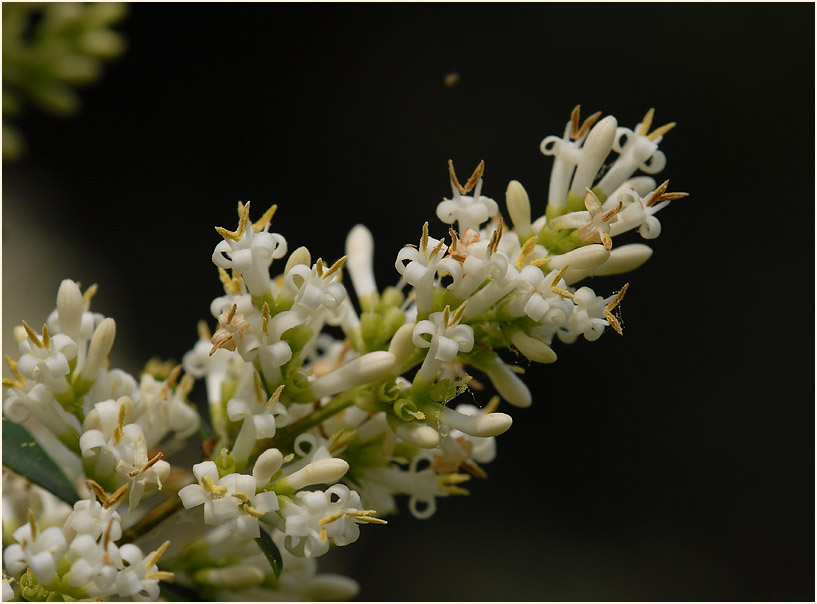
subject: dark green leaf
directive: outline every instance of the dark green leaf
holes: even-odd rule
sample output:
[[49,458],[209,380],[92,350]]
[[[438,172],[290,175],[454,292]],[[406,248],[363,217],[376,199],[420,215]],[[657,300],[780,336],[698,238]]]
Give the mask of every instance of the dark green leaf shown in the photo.
[[283,561],[279,549],[270,536],[266,531],[261,530],[261,535],[256,541],[269,562],[277,580],[280,576],[283,568]]
[[2,461],[3,465],[53,494],[70,505],[81,499],[74,486],[57,465],[46,453],[23,426],[10,421],[3,417],[2,426]]

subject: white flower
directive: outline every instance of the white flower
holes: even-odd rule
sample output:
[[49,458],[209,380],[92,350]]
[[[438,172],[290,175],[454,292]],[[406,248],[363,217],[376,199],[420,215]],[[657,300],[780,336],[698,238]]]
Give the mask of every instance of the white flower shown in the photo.
[[418,247],[407,246],[400,250],[395,261],[395,267],[408,284],[413,285],[417,303],[417,309],[420,314],[431,312],[433,305],[433,291],[434,281],[438,273],[447,274],[457,274],[460,270],[459,263],[449,258],[444,258],[448,248],[444,245],[444,240],[438,240],[428,235],[428,222],[423,225],[422,235]]
[[[437,216],[443,223],[450,224],[457,222],[459,231],[464,233],[466,229],[478,230],[482,224],[488,220],[498,212],[498,205],[494,200],[480,195],[483,183],[482,178],[485,162],[481,162],[464,186],[460,185],[454,172],[453,162],[449,159],[449,169],[453,199],[442,201],[437,207]],[[465,194],[474,189],[474,196],[469,196]]]
[[640,123],[632,130],[621,127],[617,129],[613,147],[619,156],[598,184],[599,190],[605,195],[609,195],[638,170],[651,174],[659,172],[665,167],[666,159],[664,155],[658,148],[664,134],[675,126],[674,122],[660,127],[649,133],[655,111],[651,108]]
[[252,295],[258,297],[268,295],[270,290],[269,268],[273,260],[281,258],[287,253],[287,242],[280,234],[268,232],[269,224],[277,206],[272,206],[256,224],[249,223],[250,202],[239,206],[240,225],[234,233],[218,226],[217,231],[225,239],[216,246],[212,256],[213,262],[222,269],[232,269],[243,278],[244,282]]
[[169,476],[171,468],[168,462],[161,460],[162,453],[157,453],[153,458],[148,459],[145,439],[143,437],[136,440],[133,445],[132,455],[131,459],[122,459],[118,462],[117,471],[130,479],[129,498],[129,511],[133,510],[139,503],[148,483],[155,484],[160,491],[163,483]]
[[466,307],[462,306],[451,316],[450,309],[447,305],[443,312],[432,313],[427,320],[420,321],[414,327],[412,339],[416,346],[429,349],[420,369],[416,375],[414,383],[419,387],[427,389],[432,383],[442,363],[453,361],[459,352],[470,352],[474,343],[474,334],[471,326],[458,324]]
[[598,198],[590,189],[586,189],[584,201],[587,211],[574,212],[557,217],[549,222],[550,227],[556,230],[571,228],[577,228],[579,236],[583,242],[591,242],[602,243],[607,250],[612,249],[612,242],[610,238],[611,226],[617,219],[617,214],[621,209],[623,203],[621,202],[615,207],[607,211],[604,210]]
[[13,575],[21,572],[28,567],[40,583],[47,586],[53,583],[57,579],[56,568],[67,548],[66,540],[61,529],[57,527],[49,527],[40,533],[32,517],[30,522],[17,529],[13,535],[16,542],[5,548],[4,557],[6,567]]
[[596,295],[591,288],[585,287],[580,288],[573,294],[574,310],[568,322],[567,328],[560,329],[558,333],[560,340],[566,343],[573,343],[579,335],[583,335],[589,341],[594,341],[601,336],[606,326],[611,325],[620,335],[622,332],[619,323],[612,312],[622,299],[627,289],[626,283],[622,290],[606,299]]
[[554,156],[554,162],[550,177],[549,186],[548,205],[558,209],[565,207],[571,177],[575,168],[582,156],[581,146],[591,127],[601,115],[600,111],[588,117],[579,127],[580,106],[576,105],[571,113],[571,119],[567,122],[563,137],[551,136],[546,137],[540,144],[540,151],[547,156]]
[[653,191],[643,198],[634,190],[621,196],[624,208],[619,214],[619,221],[612,225],[610,233],[613,237],[637,227],[644,239],[653,239],[659,237],[661,230],[661,224],[654,215],[669,204],[673,200],[687,196],[687,193],[665,193],[669,182],[668,179]]
[[17,369],[26,378],[43,383],[52,392],[58,397],[71,389],[66,377],[70,372],[69,362],[76,358],[78,346],[71,338],[63,334],[57,334],[50,336],[47,326],[43,326],[41,338],[24,322],[23,323],[29,338],[17,344],[22,355],[17,362]]
[[361,302],[373,293],[378,291],[374,275],[373,263],[374,255],[374,244],[372,234],[364,225],[358,224],[350,230],[346,240],[345,247],[348,259],[346,264],[346,268],[351,278],[353,287],[359,301]]
[[73,510],[66,521],[63,532],[67,537],[74,539],[78,535],[89,535],[97,542],[106,532],[110,540],[117,541],[122,535],[120,514],[116,510],[116,505],[106,507],[93,499],[87,499],[76,502]]

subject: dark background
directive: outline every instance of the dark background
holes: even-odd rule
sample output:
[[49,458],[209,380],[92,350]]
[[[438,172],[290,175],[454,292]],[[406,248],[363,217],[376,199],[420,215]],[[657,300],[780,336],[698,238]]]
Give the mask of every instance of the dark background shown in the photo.
[[[545,135],[561,134],[572,106],[582,103],[585,114],[602,109],[631,129],[653,105],[657,123],[679,122],[662,144],[672,189],[691,193],[660,213],[663,229],[650,262],[631,275],[593,280],[589,285],[604,296],[631,282],[623,307],[625,338],[609,332],[599,342],[553,346],[560,357],[555,365],[530,367],[533,407],[512,411],[516,424],[498,440],[498,457],[470,497],[441,500],[435,518],[418,522],[405,511],[384,527],[366,527],[359,543],[343,549],[333,564],[362,583],[361,599],[396,600],[814,600],[814,255],[814,6],[810,4],[518,5],[421,5],[135,4],[121,27],[130,47],[97,85],[83,93],[84,109],[77,118],[61,122],[32,110],[21,123],[30,149],[23,161],[4,165],[4,300],[42,287],[53,294],[62,276],[101,284],[95,308],[118,319],[117,358],[132,371],[151,355],[179,358],[195,341],[197,320],[208,316],[209,301],[222,291],[209,257],[219,239],[212,226],[236,227],[236,201],[251,199],[256,217],[273,202],[280,206],[272,225],[295,248],[303,244],[330,261],[342,255],[345,235],[353,224],[364,221],[375,233],[379,283],[394,283],[393,258],[404,243],[415,242],[426,218],[438,237],[447,231],[433,216],[436,205],[449,191],[446,161],[452,157],[464,176],[483,158],[486,163],[484,192],[502,204],[508,179],[520,179],[531,196],[536,217],[544,211],[551,161],[537,150]],[[9,266],[51,241],[56,248],[23,280],[7,278]],[[51,235],[36,235],[16,221],[21,214]],[[462,77],[457,87],[444,87],[443,77],[453,71]],[[36,322],[43,317],[4,317],[4,332],[21,318]]]

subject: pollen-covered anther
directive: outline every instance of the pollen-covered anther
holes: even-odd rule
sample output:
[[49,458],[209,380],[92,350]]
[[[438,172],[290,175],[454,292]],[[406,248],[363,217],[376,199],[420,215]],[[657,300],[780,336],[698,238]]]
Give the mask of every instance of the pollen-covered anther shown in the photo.
[[522,248],[519,255],[518,259],[516,263],[516,268],[521,270],[527,263],[528,259],[533,252],[537,242],[537,237],[530,237],[525,243]]
[[654,108],[650,108],[647,112],[642,120],[639,132],[640,135],[645,137],[652,141],[661,136],[662,136],[676,126],[676,122],[671,122],[657,128],[652,132],[648,134],[650,128],[652,124],[654,116]]
[[319,525],[324,526],[344,516],[345,512],[341,510],[334,513],[319,520]]
[[356,435],[356,430],[348,430],[340,429],[331,436],[328,450],[333,456],[346,448],[354,439]]
[[28,337],[31,342],[38,348],[44,348],[44,344],[40,339],[37,333],[28,325],[26,321],[23,321],[22,323]]
[[494,395],[482,410],[482,412],[486,414],[495,412],[499,405],[501,398],[499,395]]
[[327,533],[326,527],[322,527],[320,531],[320,541],[324,543],[326,542],[328,538]]
[[103,505],[104,508],[110,508],[121,500],[127,492],[131,484],[126,483],[116,490],[111,495],[108,499]]
[[262,216],[261,218],[252,225],[255,232],[257,233],[262,231],[270,222],[276,212],[278,208],[277,204],[273,204]]
[[425,255],[428,247],[429,231],[429,225],[426,220],[422,228],[422,234],[421,238],[420,249],[419,248],[420,253]]
[[166,551],[170,545],[170,541],[166,540],[151,556],[145,564],[145,570],[147,570],[153,566],[158,564],[159,561]]
[[279,400],[281,395],[284,389],[284,384],[280,384],[276,389],[265,405],[268,409]]
[[341,270],[346,261],[349,256],[344,256],[337,261],[326,271],[322,277],[323,279],[327,279],[331,276],[336,272]]
[[182,369],[182,365],[178,363],[171,371],[169,375],[160,391],[160,396],[161,400],[166,400],[170,394],[171,388],[175,385],[176,381],[181,373]]
[[145,472],[163,458],[163,452],[159,452],[141,468],[137,470],[132,471],[128,473],[128,477],[134,477],[137,475]]
[[256,371],[253,371],[253,387],[257,405],[264,403],[266,397],[262,387],[262,385],[260,377]]
[[316,262],[315,268],[317,275],[319,278],[323,278],[324,270],[324,264],[322,258],[318,258]]
[[212,479],[208,476],[204,476],[201,480],[201,484],[206,492],[211,494],[215,497],[222,497],[227,494],[228,490],[226,487],[220,485],[216,485]]
[[241,275],[236,273],[235,269],[231,269],[231,276],[223,267],[218,267],[219,277],[227,292],[233,295],[239,295],[241,292],[242,279]]
[[453,495],[468,495],[469,493],[466,489],[456,486],[469,480],[471,478],[468,474],[454,473],[442,474],[436,477],[438,489],[442,492]]
[[452,182],[460,192],[462,194],[466,194],[471,191],[481,178],[484,172],[484,161],[481,161],[474,171],[469,179],[464,186],[459,183],[453,165],[453,160],[449,159],[448,163],[450,176]]
[[448,328],[458,323],[461,319],[466,309],[467,305],[467,299],[459,306],[449,320],[445,324]]
[[569,299],[573,299],[573,294],[566,290],[561,288],[557,285],[567,271],[570,265],[565,264],[554,278],[551,283],[550,288],[552,292],[564,298]]
[[124,404],[121,404],[119,410],[117,424],[114,428],[113,435],[114,443],[118,445],[123,435],[123,431],[125,420],[126,409]]
[[146,579],[162,581],[169,581],[173,580],[175,576],[173,572],[167,571],[153,571],[145,574]]
[[259,519],[263,518],[264,513],[250,505],[245,505],[244,509],[249,515]]
[[262,319],[261,330],[265,335],[269,336],[268,326],[271,316],[269,305],[267,302],[264,302],[262,309]]
[[36,542],[37,536],[37,527],[33,510],[30,507],[28,510],[28,518],[31,530],[32,541]]
[[351,518],[358,522],[377,524],[387,524],[387,521],[380,518],[375,517],[376,510],[358,510],[352,513],[347,513]]
[[437,244],[434,249],[430,252],[427,258],[430,260],[439,253],[444,244],[444,238],[442,238]]
[[249,497],[246,493],[236,491],[231,494],[232,496],[237,498],[238,499],[243,503],[245,503],[249,501]]
[[623,335],[623,331],[620,322],[612,313],[612,312],[620,303],[623,299],[630,283],[625,283],[621,290],[616,294],[615,298],[606,305],[603,312],[610,325],[619,335]]
[[571,124],[571,138],[574,140],[578,140],[582,138],[602,115],[601,110],[595,113],[586,118],[580,127],[580,105],[576,105],[572,111],[570,116]]
[[7,365],[14,376],[14,379],[3,378],[2,383],[3,386],[8,386],[22,389],[25,385],[26,381],[25,377],[20,374],[17,368],[18,366],[16,361],[6,354],[4,357]]
[[239,201],[239,216],[240,218],[238,227],[236,231],[230,231],[222,227],[215,227],[217,232],[226,239],[230,239],[237,242],[241,239],[245,231],[249,217],[250,202],[243,206]]
[[[86,290],[82,296],[83,309],[86,311],[89,310],[91,301],[96,294],[98,290],[98,284],[94,283]],[[77,283],[77,287],[79,287],[79,283]]]
[[660,202],[665,201],[670,201],[686,197],[690,194],[684,192],[666,193],[666,189],[668,188],[669,180],[668,178],[658,187],[654,191],[645,205],[651,207]]

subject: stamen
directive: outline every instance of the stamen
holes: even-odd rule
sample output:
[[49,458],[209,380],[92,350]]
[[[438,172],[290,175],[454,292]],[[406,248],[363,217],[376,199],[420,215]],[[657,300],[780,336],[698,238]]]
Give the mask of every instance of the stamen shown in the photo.
[[427,251],[429,234],[428,227],[428,222],[425,222],[422,229],[422,234],[421,239],[420,250],[421,254],[425,255]]
[[271,220],[278,208],[277,204],[274,204],[264,213],[260,219],[253,224],[253,228],[256,233],[260,232],[269,224]]
[[125,404],[120,405],[117,424],[114,429],[113,434],[114,443],[118,445],[123,435],[123,430],[125,419]]
[[210,331],[206,321],[200,320],[197,326],[198,331],[199,339],[208,341],[211,340],[212,335]]
[[244,509],[246,510],[248,514],[258,519],[263,518],[264,514],[264,513],[250,505],[246,505]]
[[103,504],[109,499],[109,497],[102,487],[92,479],[87,479],[86,484],[96,495]]
[[165,382],[165,383],[160,391],[160,398],[165,401],[169,395],[170,391],[172,387],[176,382],[182,370],[182,365],[178,364],[172,369]]
[[281,394],[284,389],[285,385],[281,383],[266,403],[265,407],[269,408],[275,403],[279,400]]
[[204,476],[201,480],[201,484],[205,491],[211,494],[215,497],[221,497],[227,494],[227,488],[223,486],[217,485],[214,482],[209,476]]
[[625,284],[612,301],[606,305],[603,312],[605,317],[613,328],[619,335],[623,335],[623,331],[619,321],[611,312],[619,305],[627,291],[629,283],[625,283]]
[[294,458],[295,457],[294,453],[290,453],[283,458],[283,463],[287,463],[291,462]]
[[36,542],[37,536],[37,527],[33,510],[30,507],[28,510],[28,518],[30,526],[32,538],[32,541]]
[[192,390],[195,383],[195,379],[191,376],[189,374],[185,374],[182,378],[176,390],[176,394],[182,399],[186,398]]
[[162,452],[159,452],[140,469],[129,472],[129,477],[133,477],[137,475],[145,472],[151,467],[164,457]]
[[15,380],[11,380],[6,378],[3,379],[3,386],[11,386],[17,388],[23,388],[26,382],[25,377],[20,374],[17,368],[18,367],[17,362],[9,356],[5,354],[4,358],[10,370],[14,376]]
[[242,503],[246,503],[249,499],[248,495],[242,492],[234,492],[233,491],[232,496],[238,498]]
[[454,473],[450,474],[437,475],[437,485],[439,490],[445,493],[453,495],[468,495],[469,493],[466,489],[456,486],[456,485],[470,480],[470,476],[466,474]]
[[220,280],[228,292],[233,295],[239,295],[241,292],[242,276],[236,273],[235,269],[231,269],[231,277],[224,268],[218,267],[219,275]]
[[224,346],[233,339],[232,334],[228,334],[214,344],[209,354],[211,357],[215,352],[215,351]]
[[107,509],[120,501],[124,496],[128,490],[130,485],[127,483],[123,485],[112,494],[108,500],[108,501],[103,504],[103,507]]
[[145,565],[145,570],[147,570],[151,567],[158,564],[159,561],[164,554],[168,548],[170,544],[170,540],[167,540],[152,554],[148,561]]
[[601,242],[604,247],[608,251],[612,249],[612,240],[609,234],[607,233],[602,233],[601,236]]
[[441,322],[443,326],[447,327],[451,324],[449,323],[450,313],[450,306],[446,305],[442,312],[442,320]]
[[42,341],[45,348],[48,349],[50,346],[50,337],[47,325],[43,323],[42,332]]
[[552,259],[549,257],[544,257],[531,261],[530,264],[532,265],[540,268],[545,265],[549,263]]
[[233,304],[226,318],[225,324],[229,324],[232,320],[237,310],[237,304]]
[[484,172],[484,161],[480,161],[479,165],[477,167],[469,179],[464,186],[464,192],[466,193],[471,191],[479,181],[482,177]]
[[220,451],[220,455],[222,459],[222,463],[226,468],[227,463],[227,459],[229,452],[227,448],[223,447]]
[[602,220],[607,223],[611,218],[621,210],[624,202],[620,201],[617,207],[610,210],[602,215]]
[[106,565],[113,566],[114,564],[108,552],[108,544],[110,540],[110,536],[114,520],[114,517],[110,517],[104,536],[103,540],[103,544],[104,558]]
[[459,322],[463,315],[467,305],[467,300],[460,305],[454,313],[447,325],[449,327]]
[[646,136],[649,140],[653,141],[657,138],[662,136],[668,132],[676,126],[676,122],[671,122],[658,128],[648,135]]
[[316,262],[316,271],[319,278],[323,278],[323,266],[324,268],[323,262],[321,258],[317,258],[319,259]]
[[493,243],[492,254],[498,250],[498,246],[501,240],[502,236],[504,232],[504,224],[503,219],[500,215],[497,226],[494,232],[496,236]]
[[455,171],[453,165],[453,161],[449,158],[448,164],[450,177],[452,182],[462,195],[467,193],[465,188],[460,184],[456,176]]
[[235,232],[230,231],[222,227],[215,227],[219,234],[226,239],[231,239],[237,242],[241,239],[245,231],[249,216],[250,202],[247,202],[247,204],[243,206],[239,205],[239,213],[240,219],[238,227]]
[[319,520],[319,526],[323,526],[332,522],[344,516],[345,514],[342,510],[334,513]]
[[521,270],[527,262],[528,257],[532,254],[536,245],[537,241],[537,237],[530,237],[525,243],[522,248],[518,259],[516,263],[516,268]]
[[327,279],[333,274],[341,269],[347,260],[348,256],[344,256],[335,262],[323,276],[323,279]]
[[642,120],[640,129],[638,133],[639,134],[646,137],[652,124],[654,115],[654,108],[650,108],[647,112]]
[[262,388],[261,380],[257,372],[253,369],[253,384],[254,392],[257,404],[262,404],[266,398]]
[[327,532],[325,527],[322,527],[320,533],[320,538],[321,542],[325,543],[327,540]]
[[570,114],[571,130],[571,136],[574,140],[578,138],[578,134],[580,117],[580,107],[581,107],[578,103],[573,109]]
[[364,523],[379,524],[387,524],[388,521],[375,517],[369,515],[377,512],[374,510],[362,510],[350,515],[355,521]]
[[579,129],[574,139],[581,139],[598,120],[602,116],[602,111],[598,111],[586,118]]
[[149,572],[145,574],[145,579],[153,579],[161,581],[169,581],[173,580],[175,576],[173,572],[167,571],[155,571],[153,572]]
[[437,255],[443,246],[444,244],[444,238],[442,238],[428,256],[428,260],[430,261],[433,257]]
[[97,292],[98,288],[98,284],[94,283],[86,290],[82,297],[83,305],[84,310],[87,311],[89,309],[91,301]]
[[25,330],[28,336],[28,337],[37,348],[43,348],[43,344],[40,340],[36,332],[24,321],[22,323]]
[[568,264],[565,264],[559,272],[554,278],[551,283],[550,288],[552,292],[564,298],[573,298],[573,294],[566,290],[558,287],[558,283],[563,277],[567,270],[569,266]]

